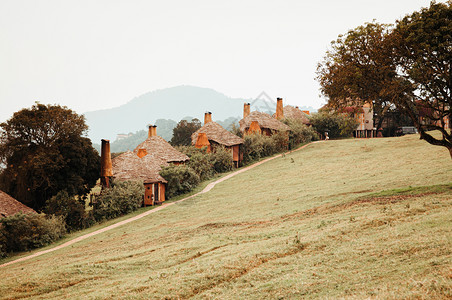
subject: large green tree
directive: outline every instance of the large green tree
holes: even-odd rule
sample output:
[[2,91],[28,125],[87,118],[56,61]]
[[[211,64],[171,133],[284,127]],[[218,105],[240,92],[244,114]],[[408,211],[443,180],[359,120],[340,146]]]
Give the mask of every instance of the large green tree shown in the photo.
[[[432,144],[447,147],[452,158],[452,137],[450,128],[452,87],[452,16],[451,0],[446,3],[431,3],[430,7],[422,9],[398,21],[393,25],[384,25],[376,23],[369,23],[350,31],[333,42],[331,50],[327,52],[317,71],[322,93],[327,97],[329,106],[335,108],[351,105],[361,105],[366,102],[371,103],[378,116],[383,117],[387,110],[396,109],[410,118],[420,133],[420,138]],[[429,131],[433,129],[440,130],[441,138],[434,137]]]
[[93,148],[90,140],[84,136],[88,128],[83,117],[67,108],[56,105],[47,105],[37,104],[29,108],[20,110],[14,114],[12,118],[5,122],[0,124],[0,160],[6,167],[0,175],[0,188],[10,194],[21,202],[38,210],[44,208],[45,202],[60,191],[66,190],[68,194],[82,196],[86,195],[95,184],[99,176],[100,160],[98,152]]
[[170,142],[172,146],[186,146],[191,145],[191,136],[194,132],[200,128],[201,128],[201,123],[198,119],[194,118],[189,122],[186,120],[182,120],[174,127],[173,132],[173,136]]

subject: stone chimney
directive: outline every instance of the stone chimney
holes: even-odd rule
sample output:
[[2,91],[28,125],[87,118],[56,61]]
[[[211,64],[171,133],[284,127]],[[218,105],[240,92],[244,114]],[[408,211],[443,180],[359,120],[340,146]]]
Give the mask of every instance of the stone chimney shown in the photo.
[[149,128],[148,134],[148,138],[150,137],[157,136],[157,128],[156,130],[157,126],[155,125],[150,125]]
[[110,147],[110,142],[111,141],[102,139],[101,142],[101,172],[100,172],[102,187],[106,188],[110,187],[110,177],[113,177],[112,165]]
[[250,113],[250,103],[244,103],[243,116],[243,118],[246,118]]
[[206,112],[204,118],[204,125],[210,122],[212,122],[212,113],[210,112]]
[[277,98],[276,116],[276,119],[280,120],[284,118],[283,107],[283,99],[281,98]]

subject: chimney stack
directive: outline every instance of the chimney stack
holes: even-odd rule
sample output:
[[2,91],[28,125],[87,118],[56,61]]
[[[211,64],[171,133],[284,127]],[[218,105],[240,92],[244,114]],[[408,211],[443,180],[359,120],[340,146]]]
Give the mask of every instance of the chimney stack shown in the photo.
[[157,126],[155,125],[150,125],[149,128],[148,134],[148,138],[150,137],[157,136],[157,132],[156,130]]
[[210,122],[212,122],[212,113],[210,112],[206,112],[204,118],[204,125]]
[[284,118],[283,109],[283,99],[281,98],[277,98],[276,116],[276,119],[280,120]]
[[141,149],[138,149],[137,156],[141,158],[142,158],[147,155],[147,150],[143,148],[139,148]]
[[195,146],[196,148],[201,149],[205,147],[207,147],[207,153],[209,153],[211,152],[211,148],[210,143],[207,137],[206,133],[202,132],[201,131],[198,135],[197,140]]
[[111,155],[110,150],[110,144],[109,140],[106,140],[102,139],[101,142],[101,173],[100,171],[102,187],[107,189],[110,185],[109,180],[110,182],[109,178],[113,176],[112,167]]
[[243,118],[246,118],[250,113],[250,103],[244,103],[243,116]]

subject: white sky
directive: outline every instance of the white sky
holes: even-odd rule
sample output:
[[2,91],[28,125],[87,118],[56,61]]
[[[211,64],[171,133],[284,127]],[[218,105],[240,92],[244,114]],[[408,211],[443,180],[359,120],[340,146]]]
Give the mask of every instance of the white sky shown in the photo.
[[316,66],[333,40],[340,34],[374,19],[380,22],[391,23],[409,13],[429,5],[430,0],[281,0],[277,1],[227,0],[148,1],[128,0],[28,0],[0,0],[0,122],[10,118],[13,112],[36,102],[66,105],[79,113],[118,106],[146,92],[184,84],[212,88],[231,97],[255,98],[262,90],[273,97],[283,97],[285,104],[319,107],[325,102],[319,95],[319,86],[314,79]]

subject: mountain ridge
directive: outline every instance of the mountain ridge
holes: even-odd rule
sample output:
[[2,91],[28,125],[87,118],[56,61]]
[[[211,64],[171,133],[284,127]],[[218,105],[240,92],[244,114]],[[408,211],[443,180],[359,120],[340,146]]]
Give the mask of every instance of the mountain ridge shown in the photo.
[[[252,109],[263,111],[268,110],[268,107],[275,107],[268,99],[263,99],[256,101],[256,99],[236,98],[229,97],[222,93],[209,88],[205,88],[187,85],[182,85],[164,89],[160,89],[145,93],[117,107],[86,112],[84,113],[89,129],[88,135],[91,139],[93,143],[100,143],[101,139],[115,140],[118,133],[136,132],[145,129],[147,125],[153,124],[159,119],[164,119],[173,120],[177,122],[187,116],[192,116],[202,121],[204,113],[208,111],[212,112],[212,117],[214,121],[224,120],[231,117],[240,119],[243,111],[243,103],[248,102],[253,102]],[[273,114],[274,110],[268,112]]]

